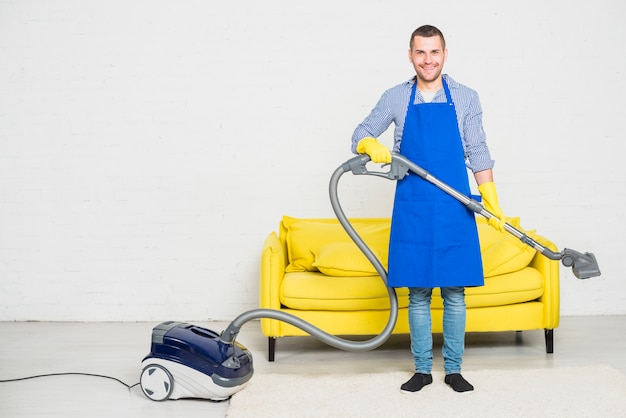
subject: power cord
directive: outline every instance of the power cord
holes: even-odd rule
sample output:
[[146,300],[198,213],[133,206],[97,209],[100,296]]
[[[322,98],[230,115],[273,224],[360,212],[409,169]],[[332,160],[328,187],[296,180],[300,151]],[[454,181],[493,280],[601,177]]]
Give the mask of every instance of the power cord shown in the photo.
[[[97,374],[74,372],[66,372],[62,373],[54,373],[38,375],[23,377],[19,378],[9,379],[0,380],[0,383],[8,383],[40,378],[60,376],[66,376],[70,375],[79,376],[85,376],[103,378],[113,380],[121,384],[126,387],[130,391],[134,387],[140,385],[140,382],[130,385],[117,378],[109,376]],[[207,399],[206,400],[212,403],[219,403],[224,402],[230,399],[230,395],[228,398],[219,400]]]
[[103,378],[113,380],[121,384],[126,387],[130,391],[134,387],[140,384],[139,382],[132,385],[130,385],[117,378],[109,376],[104,375],[87,373],[73,372],[66,372],[64,373],[54,373],[38,375],[31,376],[11,379],[0,380],[0,383],[7,383],[27,380],[32,379],[49,377],[74,375],[77,376],[85,376]]

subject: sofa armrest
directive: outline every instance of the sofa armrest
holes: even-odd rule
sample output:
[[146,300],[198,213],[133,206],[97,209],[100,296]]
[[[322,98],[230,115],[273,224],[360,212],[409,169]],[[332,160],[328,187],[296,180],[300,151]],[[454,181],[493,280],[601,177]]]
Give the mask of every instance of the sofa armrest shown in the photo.
[[[537,252],[531,261],[530,266],[538,270],[544,278],[544,292],[540,299],[543,303],[545,308],[544,317],[546,322],[543,326],[547,329],[553,329],[558,327],[560,316],[560,265],[558,260],[551,260],[542,254]],[[556,245],[544,237],[534,235],[533,238],[541,245],[553,251],[558,251]]]
[[279,309],[281,305],[279,298],[282,281],[284,277],[286,265],[285,262],[286,256],[285,251],[276,233],[272,232],[266,239],[264,243],[261,256],[260,275],[260,308]]
[[[280,291],[285,272],[286,264],[286,249],[280,241],[276,233],[272,232],[268,236],[265,241],[262,250],[260,268],[260,282],[259,286],[260,304],[260,308],[273,309],[280,309],[281,305],[280,298]],[[267,319],[260,319],[262,331],[265,335],[278,335],[279,322]]]

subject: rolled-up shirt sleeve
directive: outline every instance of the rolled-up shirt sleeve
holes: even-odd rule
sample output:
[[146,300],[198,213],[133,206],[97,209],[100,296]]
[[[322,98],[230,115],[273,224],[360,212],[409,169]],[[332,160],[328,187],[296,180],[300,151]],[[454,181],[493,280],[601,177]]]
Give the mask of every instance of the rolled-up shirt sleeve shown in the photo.
[[352,152],[356,154],[356,147],[360,140],[366,137],[372,137],[376,138],[386,131],[394,120],[394,115],[389,103],[389,89],[381,97],[368,116],[359,124],[357,126],[352,136]]
[[463,114],[463,119],[461,124],[466,161],[469,168],[472,172],[477,172],[494,168],[494,162],[491,158],[489,150],[487,146],[485,133],[483,128],[482,119],[482,109],[478,95],[474,90],[465,104],[465,108]]

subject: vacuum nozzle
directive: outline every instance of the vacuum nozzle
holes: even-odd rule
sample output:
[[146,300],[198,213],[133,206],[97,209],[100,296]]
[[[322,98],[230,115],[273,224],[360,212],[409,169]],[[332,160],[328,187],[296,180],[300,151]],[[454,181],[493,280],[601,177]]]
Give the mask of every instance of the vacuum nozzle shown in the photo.
[[561,261],[564,266],[571,267],[574,274],[578,279],[585,279],[600,276],[601,274],[596,258],[592,253],[586,252],[584,254],[574,250],[565,248],[562,253]]

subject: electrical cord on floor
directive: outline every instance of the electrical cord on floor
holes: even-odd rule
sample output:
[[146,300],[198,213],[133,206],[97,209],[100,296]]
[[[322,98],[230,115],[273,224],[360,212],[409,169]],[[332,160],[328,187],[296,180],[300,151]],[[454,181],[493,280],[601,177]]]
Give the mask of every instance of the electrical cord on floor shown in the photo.
[[[12,379],[0,379],[0,383],[4,383],[19,382],[23,380],[38,379],[42,377],[67,376],[81,376],[100,377],[106,379],[114,380],[119,383],[125,386],[128,389],[129,393],[131,389],[141,384],[140,382],[135,383],[134,385],[130,385],[122,381],[116,377],[101,375],[103,374],[85,373],[77,373],[70,372],[66,373],[55,373],[39,374],[35,376],[19,377]],[[219,403],[224,402],[230,399],[230,395],[227,399],[205,399],[210,402],[215,403]]]
[[66,376],[70,375],[81,376],[86,376],[102,378],[113,380],[123,385],[130,391],[134,387],[140,384],[139,382],[132,385],[130,385],[117,378],[109,376],[96,374],[75,372],[66,372],[64,373],[54,373],[38,375],[18,378],[10,379],[0,380],[0,383],[7,383],[39,378],[59,376]]
[[[121,384],[126,387],[130,391],[134,387],[140,385],[140,382],[130,385],[117,378],[109,376],[97,374],[74,372],[66,372],[62,373],[54,373],[38,375],[24,377],[11,379],[6,379],[0,380],[0,383],[8,383],[40,378],[60,376],[66,376],[70,375],[81,376],[85,376],[103,378],[113,380]],[[229,398],[216,400],[210,399],[205,399],[208,401],[214,403],[220,403],[229,400],[231,396],[227,397]]]

